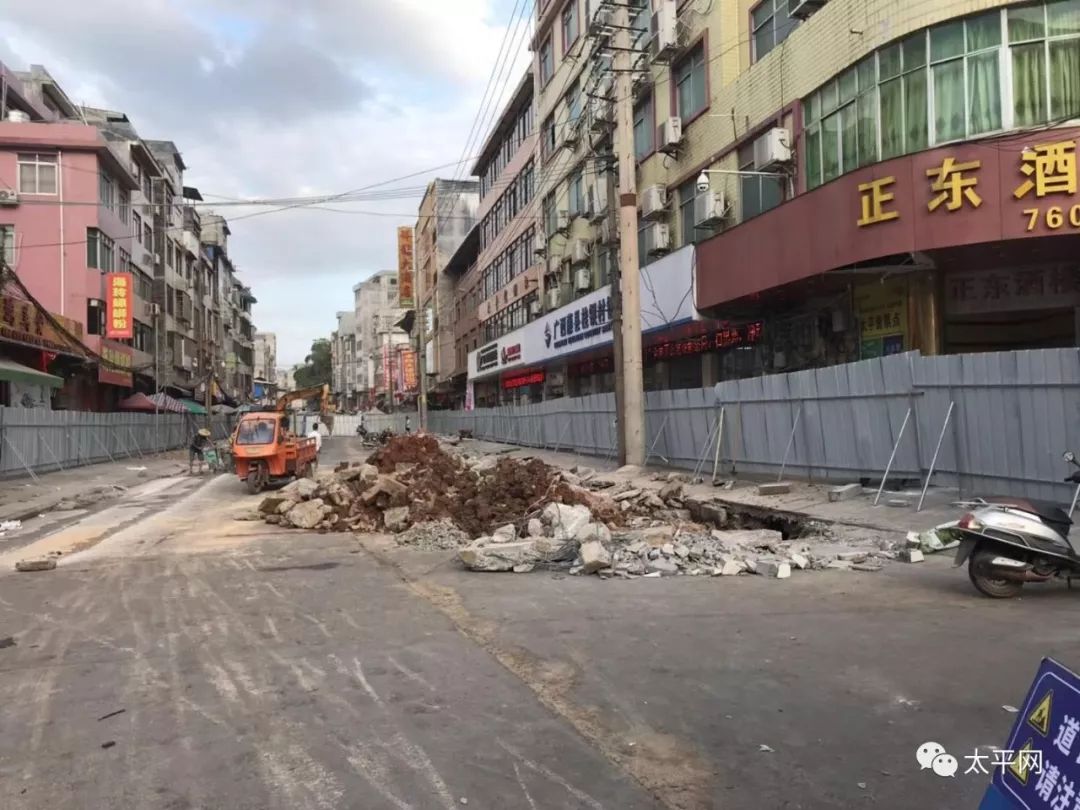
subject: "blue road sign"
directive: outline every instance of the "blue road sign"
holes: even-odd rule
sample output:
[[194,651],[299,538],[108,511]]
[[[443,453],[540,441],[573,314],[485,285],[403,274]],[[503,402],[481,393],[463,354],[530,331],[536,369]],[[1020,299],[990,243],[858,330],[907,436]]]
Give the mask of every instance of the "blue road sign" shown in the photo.
[[1022,706],[1004,749],[1009,765],[994,770],[991,784],[979,810],[997,810],[1001,808],[1024,808],[1028,810],[1080,810],[1080,676],[1050,658],[1044,658]]

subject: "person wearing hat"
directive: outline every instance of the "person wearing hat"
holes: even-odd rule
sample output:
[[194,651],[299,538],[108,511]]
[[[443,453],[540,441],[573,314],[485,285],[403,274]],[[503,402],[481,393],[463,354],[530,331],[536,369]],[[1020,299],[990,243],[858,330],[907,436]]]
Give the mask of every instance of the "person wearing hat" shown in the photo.
[[198,430],[192,438],[189,448],[189,474],[192,474],[193,462],[198,458],[201,474],[203,465],[205,461],[204,452],[207,448],[211,446],[211,433],[209,429],[203,428]]

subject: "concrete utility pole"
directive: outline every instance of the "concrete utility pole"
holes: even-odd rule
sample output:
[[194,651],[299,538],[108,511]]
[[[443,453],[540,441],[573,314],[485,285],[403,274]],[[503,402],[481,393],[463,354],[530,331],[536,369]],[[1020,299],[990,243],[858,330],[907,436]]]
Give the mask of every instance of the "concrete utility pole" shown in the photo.
[[[625,463],[626,453],[625,438],[617,417],[623,413],[625,405],[625,394],[621,370],[623,361],[622,306],[620,283],[621,277],[618,261],[612,263],[609,281],[611,288],[611,312],[613,331],[613,370],[615,374],[615,414],[617,418],[614,426],[617,457],[621,463]],[[607,215],[617,230],[619,213],[614,203],[618,193],[616,174],[612,165],[607,172],[608,196],[610,211]]]
[[[413,241],[413,271],[416,297],[415,306],[417,335],[417,364],[419,393],[417,402],[418,412],[419,430],[426,430],[427,422],[427,397],[426,341],[426,308],[423,303],[424,289],[423,272],[417,265],[418,230],[414,228]],[[437,234],[438,221],[436,218],[435,226]],[[436,212],[439,203],[436,198]]]
[[633,99],[632,78],[633,56],[629,4],[618,4],[616,8],[617,18],[615,40],[615,110],[616,126],[614,146],[619,168],[619,204],[620,266],[622,361],[615,369],[617,390],[621,378],[624,403],[618,415],[618,427],[622,438],[620,449],[626,454],[620,459],[623,464],[643,465],[645,459],[644,409],[640,305],[639,261],[637,236],[638,222],[636,183],[636,165],[633,138]]

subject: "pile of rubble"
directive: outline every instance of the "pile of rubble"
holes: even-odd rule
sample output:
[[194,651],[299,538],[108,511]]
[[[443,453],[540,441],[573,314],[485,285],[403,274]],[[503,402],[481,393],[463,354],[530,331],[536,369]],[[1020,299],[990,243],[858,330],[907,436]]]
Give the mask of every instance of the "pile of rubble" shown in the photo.
[[320,480],[298,479],[262,501],[258,512],[269,523],[296,528],[359,532],[384,531],[399,534],[399,542],[427,549],[453,548],[468,544],[470,539],[514,520],[523,524],[550,503],[583,504],[617,521],[616,509],[597,504],[593,493],[565,482],[556,470],[536,459],[521,460],[491,457],[470,457],[428,435],[395,436],[364,464],[342,466]]

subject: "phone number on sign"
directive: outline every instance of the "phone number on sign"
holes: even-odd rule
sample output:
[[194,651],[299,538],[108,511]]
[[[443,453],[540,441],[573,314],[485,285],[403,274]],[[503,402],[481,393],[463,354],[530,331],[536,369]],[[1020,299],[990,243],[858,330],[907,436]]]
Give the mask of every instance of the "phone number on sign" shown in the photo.
[[1080,204],[1076,204],[1068,208],[1057,206],[1052,206],[1044,210],[1039,208],[1023,209],[1023,215],[1028,217],[1027,232],[1034,231],[1038,225],[1041,218],[1047,228],[1054,230],[1059,229],[1066,225],[1075,229],[1080,229]]

